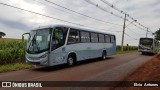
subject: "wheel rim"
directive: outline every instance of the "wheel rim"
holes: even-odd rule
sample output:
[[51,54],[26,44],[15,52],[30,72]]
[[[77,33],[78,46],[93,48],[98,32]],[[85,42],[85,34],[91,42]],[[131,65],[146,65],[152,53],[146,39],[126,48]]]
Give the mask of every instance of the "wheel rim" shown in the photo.
[[73,58],[70,57],[68,60],[68,64],[71,65],[73,65],[74,61],[73,62]]

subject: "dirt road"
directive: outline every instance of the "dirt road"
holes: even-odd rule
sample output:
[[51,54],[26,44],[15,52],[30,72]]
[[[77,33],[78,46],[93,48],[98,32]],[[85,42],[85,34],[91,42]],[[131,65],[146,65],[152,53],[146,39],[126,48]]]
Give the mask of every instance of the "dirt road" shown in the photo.
[[[120,55],[116,55],[107,59],[102,61],[98,59],[84,61],[77,64],[76,66],[68,68],[64,65],[57,66],[51,67],[38,67],[31,69],[16,71],[9,72],[3,73],[0,74],[0,81],[118,81],[122,80],[127,76],[130,74],[139,67],[149,60],[155,56],[145,56],[140,54],[140,53],[135,52],[133,53],[129,53]],[[1,89],[7,89],[5,88],[0,88]]]

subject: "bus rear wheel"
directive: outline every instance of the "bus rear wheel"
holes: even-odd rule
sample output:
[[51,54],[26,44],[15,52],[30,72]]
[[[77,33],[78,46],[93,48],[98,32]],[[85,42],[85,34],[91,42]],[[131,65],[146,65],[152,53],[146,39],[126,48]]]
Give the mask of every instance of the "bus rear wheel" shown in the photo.
[[102,56],[102,60],[105,60],[106,58],[106,53],[107,52],[103,51]]
[[147,53],[143,52],[142,51],[142,55],[145,55]]
[[69,56],[67,60],[67,66],[73,66],[75,64],[75,60],[74,57],[70,56]]

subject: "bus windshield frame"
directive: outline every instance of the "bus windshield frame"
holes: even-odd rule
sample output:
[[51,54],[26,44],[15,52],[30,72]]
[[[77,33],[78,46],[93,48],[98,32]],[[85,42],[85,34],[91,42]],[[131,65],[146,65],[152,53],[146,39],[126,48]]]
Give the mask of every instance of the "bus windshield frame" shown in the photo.
[[28,39],[27,45],[27,49],[26,49],[28,53],[32,54],[36,54],[41,53],[45,51],[49,50],[51,37],[51,28],[45,28],[41,29],[33,30],[30,32],[30,35]]

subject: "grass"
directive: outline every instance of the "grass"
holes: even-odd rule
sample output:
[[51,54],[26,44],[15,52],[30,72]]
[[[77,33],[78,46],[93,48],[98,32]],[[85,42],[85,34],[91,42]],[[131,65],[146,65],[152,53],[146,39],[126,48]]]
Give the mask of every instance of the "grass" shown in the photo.
[[2,38],[4,39],[0,39],[0,65],[5,65],[15,63],[24,62],[25,55],[25,51],[26,43],[22,43],[20,39],[6,39]]
[[0,38],[0,73],[9,71],[13,71],[23,69],[31,68],[33,66],[25,64],[24,63],[24,59],[23,59],[25,54],[24,52],[24,48],[25,46],[22,42],[21,44],[21,39],[16,39],[4,38]]
[[27,64],[19,63],[15,63],[17,64],[12,64],[4,65],[0,66],[0,73],[9,71],[13,71],[18,70],[31,68],[32,66]]
[[117,51],[116,54],[122,54],[134,52],[139,52],[136,50],[132,50],[134,51],[122,51],[124,52],[120,51]]
[[21,39],[17,39],[7,38],[0,38],[0,42],[10,42],[17,41],[21,41]]

